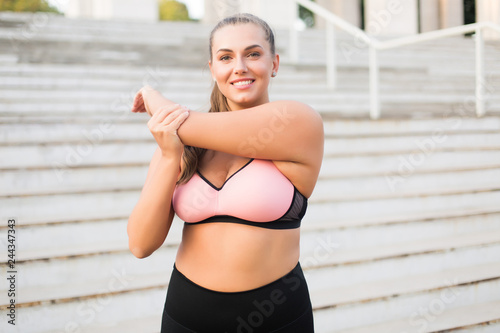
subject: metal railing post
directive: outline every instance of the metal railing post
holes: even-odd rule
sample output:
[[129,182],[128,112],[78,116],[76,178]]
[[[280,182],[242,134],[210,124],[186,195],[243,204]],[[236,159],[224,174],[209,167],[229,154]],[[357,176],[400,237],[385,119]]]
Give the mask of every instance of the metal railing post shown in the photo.
[[327,84],[328,88],[332,89],[336,89],[337,85],[337,68],[335,50],[335,28],[332,22],[327,22],[326,33],[326,46],[327,50],[326,54],[327,60]]
[[369,50],[369,64],[370,100],[370,119],[379,119],[381,111],[380,108],[379,78],[378,50],[372,45],[370,45]]
[[299,17],[298,4],[293,0],[290,3],[290,9],[291,13],[290,18],[290,41],[289,45],[290,59],[291,63],[296,64],[299,62],[299,58],[298,51],[299,50],[298,43],[298,32],[295,25]]
[[476,113],[477,117],[482,117],[485,113],[485,93],[484,95],[485,87],[484,62],[484,41],[482,29],[482,25],[478,25],[476,29],[475,42],[475,57],[476,85],[475,89],[476,109]]

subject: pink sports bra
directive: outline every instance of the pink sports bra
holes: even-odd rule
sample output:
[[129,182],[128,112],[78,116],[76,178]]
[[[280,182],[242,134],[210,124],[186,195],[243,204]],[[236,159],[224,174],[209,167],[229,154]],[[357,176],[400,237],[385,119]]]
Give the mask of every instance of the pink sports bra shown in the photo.
[[237,223],[272,229],[287,229],[298,228],[307,208],[307,200],[279,170],[272,161],[252,159],[227,179],[219,189],[198,172],[186,183],[178,185],[173,193],[173,206],[176,213],[186,224],[197,224],[215,222]]

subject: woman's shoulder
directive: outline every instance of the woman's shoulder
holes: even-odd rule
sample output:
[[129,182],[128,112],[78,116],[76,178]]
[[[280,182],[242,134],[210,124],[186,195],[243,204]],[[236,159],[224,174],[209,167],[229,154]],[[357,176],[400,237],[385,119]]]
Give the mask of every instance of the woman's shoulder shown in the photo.
[[323,129],[323,124],[321,116],[316,110],[309,105],[305,103],[299,101],[293,100],[277,100],[269,103],[269,107],[274,108],[278,116],[282,117],[283,119],[304,124],[309,124],[313,126],[319,126]]

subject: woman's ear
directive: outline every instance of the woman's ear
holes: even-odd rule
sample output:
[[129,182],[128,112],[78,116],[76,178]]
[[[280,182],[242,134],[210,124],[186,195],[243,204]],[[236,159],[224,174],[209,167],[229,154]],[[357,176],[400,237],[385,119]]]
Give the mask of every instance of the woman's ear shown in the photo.
[[279,59],[279,54],[276,54],[273,61],[273,68],[272,72],[274,73],[278,73],[280,58]]
[[208,61],[209,69],[210,69],[213,81],[216,81],[213,71],[212,65],[211,61]]

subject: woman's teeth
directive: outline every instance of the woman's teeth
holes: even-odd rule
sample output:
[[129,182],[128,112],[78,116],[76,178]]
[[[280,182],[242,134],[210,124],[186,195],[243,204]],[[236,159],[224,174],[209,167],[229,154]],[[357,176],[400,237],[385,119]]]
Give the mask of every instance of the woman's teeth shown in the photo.
[[250,80],[246,80],[248,81],[241,81],[233,83],[233,85],[240,86],[244,85],[248,85],[252,83],[254,81]]

